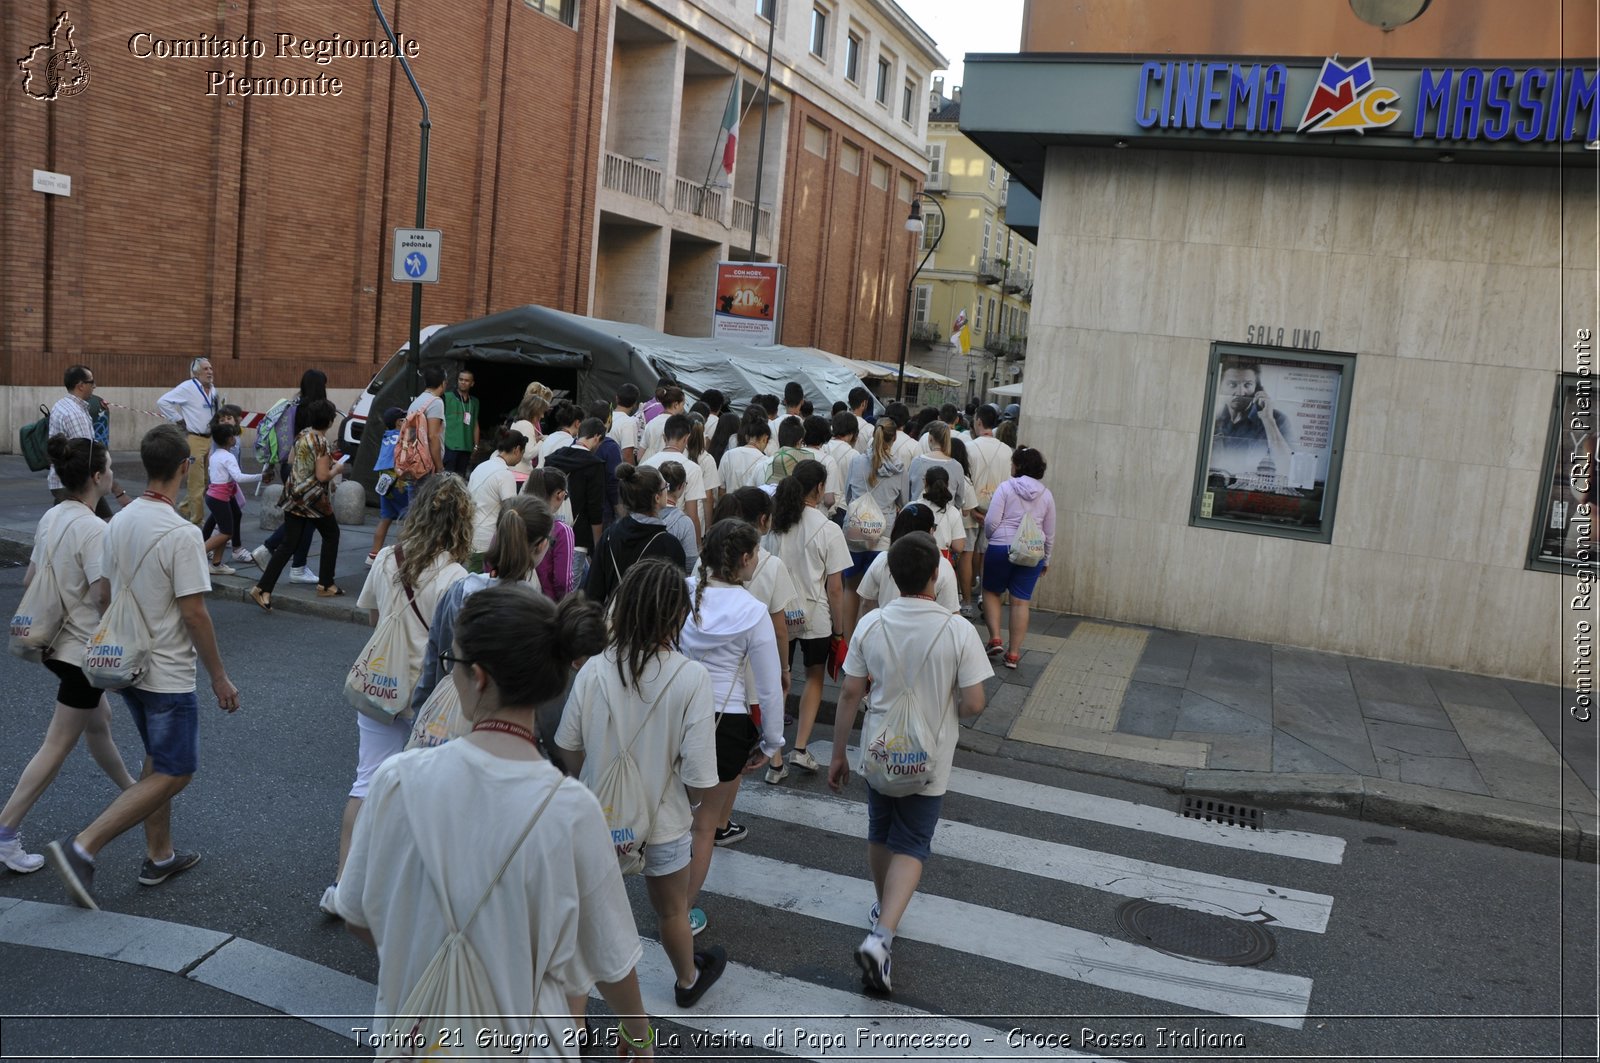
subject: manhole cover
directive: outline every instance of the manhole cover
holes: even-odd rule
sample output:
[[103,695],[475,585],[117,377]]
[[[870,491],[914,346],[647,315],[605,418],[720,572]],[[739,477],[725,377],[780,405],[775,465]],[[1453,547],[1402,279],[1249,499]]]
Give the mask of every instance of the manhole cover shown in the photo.
[[1274,938],[1258,924],[1143,900],[1131,900],[1119,908],[1117,918],[1122,929],[1136,941],[1167,954],[1223,965],[1246,966],[1260,964],[1275,954]]

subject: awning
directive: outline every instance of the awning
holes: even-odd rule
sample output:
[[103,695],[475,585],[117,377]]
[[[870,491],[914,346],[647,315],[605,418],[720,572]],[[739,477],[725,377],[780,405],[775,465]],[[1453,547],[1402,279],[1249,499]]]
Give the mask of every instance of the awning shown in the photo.
[[1024,386],[1021,382],[989,388],[989,394],[1005,397],[1020,398],[1023,393]]
[[[819,356],[851,371],[859,378],[877,381],[898,380],[899,364],[871,360],[851,359],[816,348],[786,348]],[[928,369],[908,364],[905,369],[906,380],[914,382],[947,386],[960,386],[962,382]]]

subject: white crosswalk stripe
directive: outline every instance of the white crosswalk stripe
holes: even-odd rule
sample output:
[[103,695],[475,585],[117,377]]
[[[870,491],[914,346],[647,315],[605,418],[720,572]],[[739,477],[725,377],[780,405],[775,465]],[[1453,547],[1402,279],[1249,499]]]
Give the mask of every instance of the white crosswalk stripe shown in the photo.
[[[1221,846],[1333,864],[1342,863],[1345,844],[1343,838],[1296,831],[1272,830],[1246,830],[1179,817],[1171,810],[956,767],[951,770],[949,792],[1069,817],[1111,824],[1119,827]],[[813,741],[808,749],[819,762],[826,764],[833,753],[831,742]],[[853,764],[859,751],[851,746],[850,755]]]
[[[1319,933],[1326,931],[1333,897],[1188,870],[1062,844],[1028,838],[969,824],[940,819],[933,841],[933,853],[1131,897],[1136,897],[1238,919],[1267,922],[1275,926]],[[866,814],[862,801],[767,788],[744,787],[736,802],[740,811],[857,838],[865,836]]]

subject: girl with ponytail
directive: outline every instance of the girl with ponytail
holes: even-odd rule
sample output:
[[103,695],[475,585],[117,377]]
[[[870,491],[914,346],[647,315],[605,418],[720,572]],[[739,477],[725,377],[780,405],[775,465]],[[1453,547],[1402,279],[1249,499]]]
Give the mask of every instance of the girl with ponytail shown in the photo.
[[[769,607],[748,589],[762,554],[758,529],[740,518],[719,519],[706,536],[695,575],[691,579],[691,610],[679,642],[684,653],[708,668],[718,717],[716,728],[716,782],[695,814],[689,897],[697,896],[708,870],[714,846],[742,839],[745,829],[732,832],[729,817],[742,775],[759,768],[783,749],[784,668]],[[705,927],[705,915],[698,907],[689,913],[695,934]]]
[[[853,563],[842,531],[821,512],[827,473],[821,462],[808,459],[797,464],[792,475],[779,483],[774,496],[772,530],[766,538],[769,550],[783,561],[799,594],[805,619],[792,634],[789,650],[791,662],[796,644],[800,646],[807,679],[800,701],[800,714],[792,761],[803,769],[815,773],[819,763],[805,750],[821,701],[825,666],[836,651],[834,647],[847,639],[843,576]],[[765,778],[770,785],[781,782],[789,772],[781,757],[774,757]]]
[[26,589],[48,564],[61,596],[64,615],[62,630],[42,662],[59,680],[53,713],[41,746],[27,764],[0,815],[0,863],[17,873],[35,872],[46,863],[44,856],[25,852],[17,829],[82,737],[97,765],[119,789],[126,790],[134,783],[112,738],[110,708],[104,693],[91,685],[81,670],[86,643],[98,626],[100,615],[109,602],[109,591],[102,575],[102,541],[107,524],[95,514],[114,484],[108,450],[92,440],[57,434],[47,444],[52,469],[60,483],[61,500],[44,514],[36,528],[32,558],[22,581]]
[[[575,533],[572,527],[558,518],[553,521],[548,547],[543,557],[537,564],[538,584],[543,593],[553,601],[559,602],[575,588],[575,562],[576,546]],[[528,484],[523,488],[526,493],[543,499],[550,514],[559,514],[568,496],[566,473],[560,469],[545,466],[531,472]]]
[[495,442],[495,453],[472,471],[468,483],[473,505],[472,571],[482,571],[482,556],[494,535],[502,504],[517,495],[520,486],[513,468],[522,462],[529,440],[522,432],[506,428],[500,432]]
[[609,602],[630,567],[646,556],[663,558],[679,566],[680,577],[687,572],[687,558],[679,541],[666,527],[658,512],[664,500],[665,483],[657,467],[622,464],[616,469],[621,500],[628,513],[605,530],[591,559],[584,588],[590,598],[603,604]]
[[678,651],[679,636],[692,605],[682,570],[666,560],[651,558],[638,561],[625,572],[610,611],[611,645],[582,665],[564,709],[556,740],[572,769],[593,790],[626,749],[637,767],[638,792],[656,802],[647,837],[637,839],[644,847],[644,876],[650,903],[658,918],[660,940],[676,974],[675,997],[679,1007],[691,1007],[722,976],[727,952],[720,947],[696,951],[689,919],[693,811],[718,781],[712,680],[706,668]]
[[[605,640],[599,609],[578,595],[556,605],[522,583],[506,583],[477,593],[462,608],[443,660],[473,731],[459,740],[393,757],[377,772],[334,903],[338,911],[378,949],[378,1014],[393,1017],[450,931],[434,890],[470,903],[486,894],[483,910],[465,930],[468,942],[485,964],[504,1014],[488,1022],[499,1037],[546,1038],[567,1044],[583,1023],[574,1023],[566,987],[595,984],[631,1040],[647,1044],[652,1037],[634,969],[639,943],[602,810],[591,794],[547,762],[537,738],[535,719],[538,706],[566,691],[573,660],[591,652]],[[509,860],[497,885],[491,886],[503,857]],[[396,1032],[380,1019],[383,1034]]]
[[954,555],[959,555],[965,548],[965,531],[961,511],[954,503],[948,471],[942,467],[930,466],[924,471],[924,480],[919,505],[928,507],[934,516],[935,524],[931,531],[943,557],[948,560]]

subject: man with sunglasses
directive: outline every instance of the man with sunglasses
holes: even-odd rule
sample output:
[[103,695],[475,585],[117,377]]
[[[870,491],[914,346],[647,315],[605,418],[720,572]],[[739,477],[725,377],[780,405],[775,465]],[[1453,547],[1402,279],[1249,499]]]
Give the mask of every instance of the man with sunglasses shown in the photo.
[[[81,438],[95,440],[96,436],[90,402],[94,395],[96,384],[93,372],[86,366],[77,363],[65,370],[64,385],[68,394],[59,400],[50,410],[48,431],[49,436],[64,435],[70,439]],[[47,483],[54,502],[61,502],[67,495],[53,467],[47,473]],[[95,512],[102,520],[110,521],[112,514],[109,504],[103,496],[97,504]],[[125,506],[129,499],[121,485],[113,481],[112,496],[118,499],[119,506]]]

